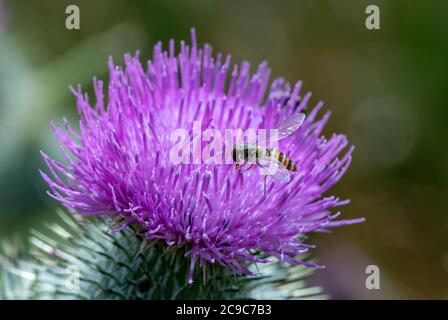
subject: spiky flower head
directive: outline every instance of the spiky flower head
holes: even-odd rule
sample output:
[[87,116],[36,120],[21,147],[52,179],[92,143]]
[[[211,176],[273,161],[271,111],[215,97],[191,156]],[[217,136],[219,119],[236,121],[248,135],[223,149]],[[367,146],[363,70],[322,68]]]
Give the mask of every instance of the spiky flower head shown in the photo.
[[125,55],[123,68],[109,61],[110,80],[105,98],[102,81],[94,80],[95,103],[90,102],[79,86],[72,90],[76,97],[80,128],[79,133],[66,121],[64,127],[52,126],[67,163],[59,163],[43,153],[51,175],[40,173],[52,189],[49,195],[74,212],[84,215],[109,215],[121,219],[121,229],[136,224],[147,241],[162,241],[169,247],[184,248],[186,258],[192,260],[188,278],[192,282],[195,265],[219,264],[226,266],[238,274],[250,274],[248,265],[253,262],[267,262],[269,256],[293,264],[309,264],[296,258],[313,247],[303,241],[306,233],[362,221],[362,219],[335,221],[339,213],[332,214],[331,210],[349,202],[333,196],[323,196],[343,175],[349,166],[353,149],[344,135],[334,134],[328,140],[321,133],[330,116],[329,111],[319,118],[318,113],[324,104],[319,103],[309,111],[303,125],[289,137],[279,142],[279,148],[295,162],[298,170],[285,185],[268,179],[266,192],[264,192],[264,180],[256,170],[244,172],[235,169],[230,164],[174,164],[169,156],[175,142],[171,138],[172,131],[182,128],[191,132],[194,122],[200,121],[202,129],[211,128],[218,130],[272,128],[292,115],[304,110],[312,94],[306,93],[300,99],[301,81],[292,88],[284,79],[274,79],[268,91],[270,70],[265,63],[260,64],[256,72],[251,76],[249,62],[232,65],[230,56],[212,55],[212,48],[206,44],[202,49],[198,48],[193,29],[191,47],[181,41],[180,53],[176,54],[174,41],[170,41],[168,51],[163,51],[161,42],[155,45],[152,59],[143,67],[138,56]]

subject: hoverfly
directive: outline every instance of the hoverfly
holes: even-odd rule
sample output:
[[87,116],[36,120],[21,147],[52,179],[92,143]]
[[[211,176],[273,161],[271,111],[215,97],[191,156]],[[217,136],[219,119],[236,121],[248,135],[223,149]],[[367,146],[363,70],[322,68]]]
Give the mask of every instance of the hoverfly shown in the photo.
[[[260,139],[255,143],[235,144],[231,150],[232,154],[232,158],[235,163],[235,168],[244,172],[252,168],[255,164],[264,170],[265,176],[265,194],[266,192],[266,180],[267,176],[271,176],[275,180],[284,183],[290,182],[290,172],[297,172],[297,165],[284,153],[278,149],[266,147],[266,138]],[[270,137],[270,141],[273,142],[283,139],[289,136],[293,133],[303,124],[305,117],[305,113],[298,113],[291,116],[279,125]]]

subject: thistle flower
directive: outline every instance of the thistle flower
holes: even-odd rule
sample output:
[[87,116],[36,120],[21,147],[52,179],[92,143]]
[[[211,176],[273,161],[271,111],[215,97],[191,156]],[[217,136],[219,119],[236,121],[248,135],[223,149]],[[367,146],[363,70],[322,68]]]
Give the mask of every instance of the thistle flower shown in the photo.
[[125,55],[125,68],[115,66],[111,58],[109,62],[110,79],[106,99],[102,82],[94,79],[95,104],[91,104],[79,86],[72,90],[76,97],[80,129],[79,134],[66,119],[64,127],[52,126],[66,161],[61,163],[42,153],[51,174],[40,173],[53,191],[48,194],[73,211],[82,215],[107,215],[121,219],[122,223],[116,232],[131,225],[138,225],[147,241],[163,241],[168,247],[185,247],[185,257],[191,261],[188,278],[191,283],[196,264],[203,266],[215,263],[228,267],[237,274],[250,274],[249,264],[268,262],[270,256],[285,262],[320,267],[296,258],[313,247],[303,241],[306,233],[359,222],[364,219],[334,220],[340,215],[331,213],[332,209],[349,203],[334,196],[323,196],[343,175],[349,167],[353,150],[344,135],[336,134],[327,139],[321,133],[330,115],[329,111],[319,118],[318,113],[323,106],[321,102],[309,111],[303,124],[292,136],[279,142],[279,147],[295,161],[298,171],[286,185],[268,180],[267,192],[263,192],[264,180],[256,170],[243,173],[226,164],[173,164],[170,160],[170,151],[174,144],[169,135],[177,128],[192,130],[193,121],[200,121],[203,129],[212,128],[219,130],[238,128],[245,129],[272,128],[293,114],[304,110],[312,95],[308,92],[300,99],[301,81],[292,88],[284,79],[274,79],[266,97],[270,73],[266,63],[260,64],[255,74],[251,75],[249,62],[231,66],[230,56],[212,55],[212,48],[206,44],[202,49],[198,48],[193,29],[191,47],[181,41],[180,53],[176,55],[174,41],[170,40],[168,51],[163,51],[161,42],[155,45],[152,58],[144,69],[137,56]]

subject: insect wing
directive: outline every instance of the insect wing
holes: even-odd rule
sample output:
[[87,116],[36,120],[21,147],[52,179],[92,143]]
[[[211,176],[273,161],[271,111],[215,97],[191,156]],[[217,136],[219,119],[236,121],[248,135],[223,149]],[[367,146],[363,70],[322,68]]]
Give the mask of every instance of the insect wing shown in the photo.
[[299,114],[295,114],[288,118],[283,122],[276,128],[276,132],[274,134],[270,139],[274,141],[280,140],[290,135],[296,131],[303,123],[305,119],[305,114],[303,113],[297,113]]
[[277,181],[284,183],[286,183],[290,181],[290,174],[288,170],[286,169],[282,163],[271,157],[265,156],[260,159],[259,159],[258,163],[265,173],[267,175],[271,177]]
[[[296,131],[303,123],[305,119],[305,113],[298,113],[291,116],[284,121],[273,130],[269,130],[270,134],[269,140],[272,142],[280,140],[287,137]],[[267,137],[264,138],[258,142],[262,146],[266,141]]]

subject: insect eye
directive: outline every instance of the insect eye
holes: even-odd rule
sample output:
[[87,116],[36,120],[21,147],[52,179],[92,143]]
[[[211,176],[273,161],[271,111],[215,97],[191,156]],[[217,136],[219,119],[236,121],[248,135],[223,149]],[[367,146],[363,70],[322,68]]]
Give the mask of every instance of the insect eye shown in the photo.
[[234,162],[238,161],[237,160],[237,152],[236,148],[233,148],[232,153],[232,157]]

